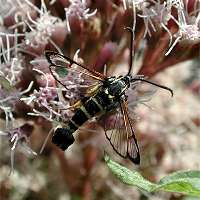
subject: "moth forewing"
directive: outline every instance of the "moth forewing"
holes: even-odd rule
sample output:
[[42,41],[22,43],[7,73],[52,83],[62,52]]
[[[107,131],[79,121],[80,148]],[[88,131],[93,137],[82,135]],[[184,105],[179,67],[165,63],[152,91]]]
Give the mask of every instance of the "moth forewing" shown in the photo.
[[[58,67],[63,67],[70,68],[78,73],[79,72],[84,73],[84,74],[93,78],[100,81],[105,81],[103,80],[107,77],[106,76],[88,67],[84,66],[81,64],[68,57],[55,52],[50,51],[46,51],[45,54],[47,59],[50,64]],[[76,69],[77,68],[73,66],[79,66],[80,68],[80,70]],[[59,65],[62,64],[64,65]]]
[[52,54],[54,55],[50,55],[50,59],[52,64],[53,65],[61,67],[65,67],[70,68],[71,67],[71,63],[69,61],[59,54]]

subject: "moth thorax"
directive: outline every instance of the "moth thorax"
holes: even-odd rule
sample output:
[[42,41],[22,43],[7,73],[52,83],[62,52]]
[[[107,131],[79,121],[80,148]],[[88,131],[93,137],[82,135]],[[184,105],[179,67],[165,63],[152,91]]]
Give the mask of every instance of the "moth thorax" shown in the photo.
[[112,84],[109,85],[108,90],[109,94],[113,96],[121,96],[125,91],[128,87],[128,86],[124,80],[122,79],[121,79],[117,81],[112,83]]

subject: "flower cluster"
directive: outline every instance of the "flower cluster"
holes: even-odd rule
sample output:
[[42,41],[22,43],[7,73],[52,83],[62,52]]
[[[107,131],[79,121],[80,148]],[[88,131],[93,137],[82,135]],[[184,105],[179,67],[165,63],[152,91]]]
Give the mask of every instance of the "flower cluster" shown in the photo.
[[[128,6],[132,6],[134,14],[134,20],[133,27],[135,31],[136,25],[136,18],[138,17],[143,19],[145,27],[144,36],[145,37],[147,33],[150,37],[152,35],[152,31],[154,32],[158,31],[157,28],[161,28],[166,31],[169,36],[169,45],[170,47],[165,54],[166,56],[169,55],[172,50],[178,42],[183,41],[198,43],[200,38],[200,31],[199,22],[200,16],[197,10],[197,3],[193,6],[193,3],[189,1],[177,0],[156,1],[141,0],[139,1],[124,1],[124,7],[126,10]],[[195,9],[192,10],[188,8],[194,6]],[[174,16],[177,15],[177,18]]]
[[[56,83],[54,78],[51,73],[46,73],[36,68],[32,69],[40,75],[38,79],[40,84],[43,85],[38,90],[34,90],[32,94],[28,97],[20,98],[29,105],[32,103],[34,104],[33,113],[27,113],[30,115],[41,116],[50,121],[52,121],[56,124],[68,121],[73,114],[74,108],[69,106],[82,98],[81,90],[88,87],[89,79],[85,78],[84,80],[81,70],[76,66],[72,67],[73,70],[65,70],[64,68],[63,74],[67,73],[67,76],[60,74],[60,78],[58,75],[58,78],[62,85]],[[78,56],[78,50],[73,59],[80,62],[82,60]],[[34,62],[35,67],[40,63],[40,59],[39,61]],[[76,73],[77,69],[79,73]],[[40,81],[44,79],[44,82]],[[35,109],[38,107],[39,110]],[[56,71],[53,72],[56,73]]]
[[[35,155],[47,135],[43,148],[47,143],[47,154],[55,153],[60,161],[63,170],[68,171],[64,178],[69,187],[69,191],[82,195],[88,188],[92,188],[89,183],[90,173],[95,163],[100,145],[105,142],[98,135],[100,128],[96,129],[92,123],[82,129],[83,134],[78,135],[80,146],[75,149],[76,156],[69,157],[76,158],[71,167],[64,156],[47,142],[48,137],[57,126],[65,125],[73,115],[79,100],[85,97],[95,83],[87,76],[87,72],[75,65],[68,67],[69,63],[66,59],[59,68],[50,66],[45,57],[45,50],[55,51],[73,59],[77,62],[109,76],[126,73],[129,59],[130,41],[125,27],[130,27],[134,30],[133,53],[134,70],[136,77],[151,77],[167,68],[179,63],[193,59],[198,58],[200,41],[200,23],[199,0],[133,0],[103,1],[81,0],[0,0],[0,39],[0,135],[10,144],[11,158],[11,166],[13,170],[14,152],[22,149],[27,154]],[[175,122],[176,112],[181,112],[184,107],[191,108],[193,96],[187,93],[188,98],[182,97],[183,93],[180,92],[179,99],[183,98],[188,101],[183,102],[178,111],[177,107],[171,107],[168,114],[162,106],[163,118],[153,114],[146,111],[138,109],[139,114],[135,115],[135,109],[138,104],[144,104],[151,99],[155,91],[148,88],[148,92],[139,89],[141,85],[138,81],[127,93],[130,114],[134,119],[141,114],[143,121],[142,128],[138,128],[141,132],[142,143],[148,152],[149,137],[150,138],[161,146],[157,134],[163,131],[166,135],[173,129],[160,131],[166,126],[165,119],[169,123]],[[183,119],[181,129],[185,124],[192,130],[188,122],[192,119],[196,131],[199,124],[199,118],[196,110],[192,116],[188,111],[183,114],[188,117]],[[70,182],[72,174],[70,169],[77,170],[76,176],[85,182],[81,185],[86,185],[83,191],[79,191],[80,187]],[[192,77],[190,81],[190,88],[198,97],[200,85],[199,79]],[[169,136],[169,143],[177,154],[173,155],[181,155],[180,148],[174,145],[173,137],[176,141],[178,137]],[[180,78],[175,76],[172,81],[165,76],[160,79],[166,79],[163,85],[168,83]],[[176,70],[175,75],[184,76],[184,73],[189,73],[181,67],[180,74]],[[151,120],[156,121],[157,127],[149,128],[146,122],[151,125]],[[29,140],[32,135],[33,146],[34,152],[30,147]],[[106,122],[112,127],[113,117]],[[89,134],[88,127],[94,132],[93,137]],[[96,145],[91,145],[90,136]],[[142,133],[150,131],[148,139],[147,135]],[[186,144],[181,140],[180,146]],[[20,126],[16,121],[20,120]],[[88,199],[85,195],[82,199]],[[20,158],[15,161],[21,162]],[[198,101],[194,101],[195,106]],[[49,160],[52,156],[47,156]],[[198,72],[193,73],[197,76]]]
[[12,173],[14,168],[14,154],[17,147],[18,147],[24,151],[26,153],[34,155],[37,155],[37,153],[32,150],[27,144],[29,143],[29,138],[33,130],[33,126],[30,124],[27,123],[23,125],[16,128],[10,129],[8,129],[4,131],[0,131],[0,136],[2,136],[8,138],[8,140],[11,146],[11,169],[10,173]]
[[31,47],[36,48],[42,47],[47,45],[50,42],[59,52],[59,49],[52,39],[53,33],[54,33],[56,29],[62,29],[59,31],[65,31],[65,25],[60,18],[53,16],[49,13],[44,2],[45,1],[41,1],[41,6],[40,10],[36,9],[34,10],[38,11],[39,17],[34,20],[29,13],[27,13],[27,17],[28,19],[26,22],[27,26],[31,31],[25,33],[25,44]]
[[91,17],[95,15],[97,11],[97,9],[96,8],[93,12],[89,13],[91,9],[87,8],[87,5],[86,0],[70,0],[70,6],[66,8],[65,9],[65,13],[66,17],[67,27],[69,32],[71,31],[70,24],[70,19],[75,18],[77,18],[81,20],[86,20]]

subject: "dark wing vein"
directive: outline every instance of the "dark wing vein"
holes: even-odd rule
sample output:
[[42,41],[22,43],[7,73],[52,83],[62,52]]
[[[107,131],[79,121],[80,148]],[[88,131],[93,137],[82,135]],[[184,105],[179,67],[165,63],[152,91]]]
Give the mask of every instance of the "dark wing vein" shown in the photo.
[[[102,74],[98,72],[80,64],[70,58],[60,54],[56,52],[51,51],[47,51],[46,50],[45,55],[50,65],[50,68],[55,67],[64,67],[73,71],[73,72],[77,72],[82,73],[88,76],[100,81],[105,81],[103,80],[107,77]],[[80,67],[80,69],[72,67],[73,64]]]
[[84,97],[89,97],[92,92],[98,89],[98,88],[102,83],[102,81],[104,77],[103,75],[95,71],[83,66],[75,61],[58,53],[50,51],[46,51],[45,54],[48,61],[50,65],[49,67],[51,75],[55,78],[54,79],[66,89],[65,96],[72,99],[71,97],[76,98],[72,100],[75,102],[83,98]]
[[132,125],[132,121],[128,113],[128,109],[125,101],[121,101],[123,102],[120,102],[120,110],[117,111],[108,117],[115,121],[111,124],[112,128],[110,131],[110,127],[109,123],[110,121],[109,119],[107,124],[105,119],[104,127],[106,136],[116,153],[120,155],[121,157],[130,159],[133,163],[138,164],[140,163],[140,156],[139,149]]

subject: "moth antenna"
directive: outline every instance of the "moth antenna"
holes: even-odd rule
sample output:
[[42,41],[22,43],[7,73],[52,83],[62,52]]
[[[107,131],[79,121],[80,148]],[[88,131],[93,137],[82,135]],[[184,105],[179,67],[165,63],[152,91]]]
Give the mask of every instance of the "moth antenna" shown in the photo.
[[130,47],[128,48],[130,48],[129,63],[129,70],[127,74],[127,75],[131,75],[130,74],[132,70],[133,64],[133,46],[134,34],[133,29],[132,29],[129,27],[125,27],[124,29],[128,30],[130,32],[131,36]]
[[172,97],[173,97],[173,90],[171,88],[158,84],[144,79],[140,78],[134,78],[130,81],[132,82],[137,81],[142,81],[150,84],[161,88],[166,90],[170,92]]

